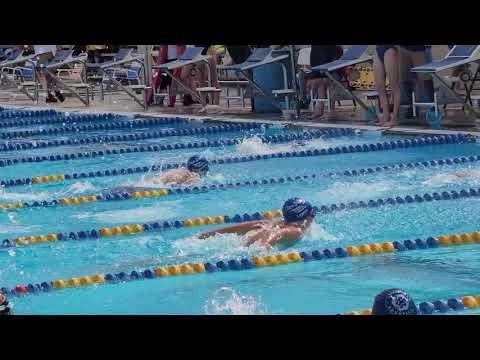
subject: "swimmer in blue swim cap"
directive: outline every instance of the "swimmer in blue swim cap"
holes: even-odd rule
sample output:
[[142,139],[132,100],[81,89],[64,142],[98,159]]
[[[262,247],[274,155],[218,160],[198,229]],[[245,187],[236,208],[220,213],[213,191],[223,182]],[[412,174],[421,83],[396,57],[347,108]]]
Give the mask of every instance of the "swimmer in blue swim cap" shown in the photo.
[[153,183],[166,185],[169,184],[173,184],[177,185],[182,184],[191,184],[197,182],[204,176],[208,173],[209,168],[209,164],[208,160],[202,157],[196,155],[189,158],[186,165],[186,168],[182,168],[170,170],[163,173],[153,180]]
[[3,315],[12,315],[12,311],[9,305],[9,303],[6,296],[4,294],[0,293],[0,316]]
[[400,289],[389,289],[382,292],[375,297],[373,306],[372,311],[372,315],[417,315],[418,311],[416,306],[413,300],[404,290]]
[[251,221],[200,234],[198,237],[202,239],[217,235],[217,234],[232,233],[245,236],[245,241],[247,246],[254,244],[261,245],[269,248],[278,245],[284,247],[291,246],[303,238],[305,232],[311,225],[316,215],[317,209],[303,199],[299,198],[292,198],[285,202],[282,209],[283,219],[265,220]]
[[[186,165],[186,168],[181,168],[169,170],[160,174],[150,181],[156,185],[183,185],[181,184],[189,185],[193,184],[199,180],[208,173],[209,167],[209,162],[204,158],[195,155],[189,158]],[[113,193],[119,193],[126,192],[131,193],[137,191],[148,191],[156,189],[156,187],[123,186],[121,186],[102,190],[104,194]]]

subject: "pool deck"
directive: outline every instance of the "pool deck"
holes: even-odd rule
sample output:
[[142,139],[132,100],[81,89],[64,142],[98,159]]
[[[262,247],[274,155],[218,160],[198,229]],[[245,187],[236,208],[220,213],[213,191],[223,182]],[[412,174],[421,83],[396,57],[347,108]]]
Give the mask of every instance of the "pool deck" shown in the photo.
[[23,108],[52,109],[80,113],[92,113],[113,112],[125,115],[149,117],[181,116],[193,119],[229,122],[259,122],[280,125],[294,125],[303,127],[322,128],[354,128],[362,130],[381,131],[387,134],[417,135],[463,133],[480,137],[480,127],[446,127],[442,129],[431,129],[416,125],[402,125],[386,130],[380,127],[366,124],[351,118],[347,120],[327,120],[314,121],[301,119],[297,120],[285,120],[281,114],[264,114],[252,113],[249,108],[232,107],[228,109],[222,106],[222,114],[199,114],[200,105],[195,105],[188,107],[178,105],[174,108],[157,106],[151,107],[146,111],[141,108],[130,99],[123,96],[116,97],[104,102],[93,101],[89,107],[82,106],[76,99],[68,99],[63,103],[48,104],[43,103],[35,104],[24,99],[20,100],[16,99],[10,101],[0,100],[0,106],[7,108]]

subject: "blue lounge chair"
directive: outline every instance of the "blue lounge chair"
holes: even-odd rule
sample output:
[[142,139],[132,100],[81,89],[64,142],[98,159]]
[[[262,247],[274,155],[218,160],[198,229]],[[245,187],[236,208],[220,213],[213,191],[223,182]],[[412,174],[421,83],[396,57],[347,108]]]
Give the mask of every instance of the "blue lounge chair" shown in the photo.
[[[284,96],[285,98],[286,107],[289,108],[289,96],[295,94],[295,90],[288,88],[288,82],[287,69],[285,64],[283,61],[290,58],[289,52],[282,50],[274,50],[270,48],[256,48],[245,62],[238,64],[219,66],[220,70],[233,70],[242,75],[249,83],[256,90],[263,96],[270,100],[271,103],[278,109],[283,110],[277,100],[277,96]],[[277,63],[281,64],[282,68],[284,84],[284,88],[271,91],[272,96],[258,84],[253,79],[249,72],[250,70],[273,63]]]
[[[71,66],[75,64],[80,64],[86,69],[87,54],[81,54],[77,56],[73,56],[74,50],[58,50],[53,58],[46,65],[40,66],[55,79],[57,85],[58,85],[63,89],[70,93],[82,102],[85,106],[89,106],[90,96],[90,85],[83,81],[77,82],[67,82],[61,79],[60,79],[58,71],[60,69]],[[85,90],[85,96],[81,95],[77,90]]]
[[[96,67],[102,73],[102,80],[100,85],[101,99],[104,100],[104,96],[106,92],[104,85],[110,85],[110,89],[113,90],[119,89],[127,94],[136,102],[146,110],[147,110],[148,106],[146,99],[146,93],[149,88],[144,84],[140,84],[142,70],[145,70],[144,55],[136,53],[130,48],[121,48],[110,62],[99,64],[90,64],[89,67]],[[139,98],[136,94],[136,92],[142,92],[142,98]],[[125,80],[128,80],[128,85],[121,83]],[[138,82],[135,84],[130,84],[132,81]]]
[[[352,45],[350,48],[346,49],[343,55],[338,59],[334,61],[313,67],[311,71],[315,71],[323,73],[335,84],[341,94],[345,95],[345,99],[350,99],[354,101],[354,104],[359,104],[365,111],[369,112],[371,111],[367,104],[362,100],[350,89],[337,78],[336,73],[340,70],[359,64],[370,61],[372,61],[372,57],[368,53],[368,45]],[[326,102],[327,106],[327,111],[331,111],[333,101],[329,90],[327,90],[327,99],[316,99],[313,101]]]
[[[456,100],[456,102],[460,103],[478,118],[479,115],[473,108],[471,93],[476,80],[479,80],[479,67],[472,78],[465,79],[464,83],[471,80],[471,84],[468,88],[465,83],[466,96],[464,97],[454,91],[454,85],[449,86],[445,78],[439,75],[439,72],[446,70],[473,63],[480,63],[480,45],[455,45],[448,53],[445,58],[423,65],[412,68],[411,71],[415,73],[420,73],[429,74],[439,81],[442,88]],[[439,118],[439,105],[453,103],[447,99],[440,99],[438,88],[434,93],[434,97],[433,102],[422,103],[415,100],[415,93],[412,94],[412,102],[415,117],[417,106],[423,107],[434,108],[435,117]]]
[[[38,102],[38,83],[37,83],[34,69],[35,67],[35,58],[39,55],[35,54],[24,56],[23,54],[23,50],[17,48],[8,53],[5,60],[0,63],[0,73],[2,82],[11,86],[12,90],[18,90],[21,92],[34,102]],[[33,94],[31,94],[27,89],[33,89]]]

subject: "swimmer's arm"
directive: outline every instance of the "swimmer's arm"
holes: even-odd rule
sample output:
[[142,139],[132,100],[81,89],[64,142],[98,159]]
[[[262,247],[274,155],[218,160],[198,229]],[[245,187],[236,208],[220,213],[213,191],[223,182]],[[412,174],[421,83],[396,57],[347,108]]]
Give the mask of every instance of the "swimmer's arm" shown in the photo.
[[251,222],[246,222],[241,224],[229,226],[230,227],[226,227],[209,232],[202,233],[197,237],[201,239],[207,238],[213,236],[217,234],[231,233],[235,233],[241,235],[243,235],[250,231],[259,227],[262,222],[263,221],[249,221]]

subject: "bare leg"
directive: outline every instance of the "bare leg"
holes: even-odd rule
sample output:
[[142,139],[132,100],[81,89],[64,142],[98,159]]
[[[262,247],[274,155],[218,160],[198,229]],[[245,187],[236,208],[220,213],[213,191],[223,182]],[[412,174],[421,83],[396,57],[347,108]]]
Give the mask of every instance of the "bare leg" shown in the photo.
[[390,118],[390,113],[389,104],[386,91],[386,78],[385,69],[383,64],[376,53],[374,60],[374,66],[373,64],[374,72],[374,77],[375,87],[379,95],[380,104],[382,111],[382,115],[379,115],[379,125],[381,126],[388,122]]
[[[213,46],[211,46],[208,51],[207,54],[211,55],[211,59],[210,57],[209,62],[211,73],[211,86],[218,88],[218,77],[217,64],[218,56]],[[219,105],[220,93],[215,92],[213,95],[212,104],[215,105]],[[204,69],[207,70],[208,72],[208,69]]]
[[385,54],[384,58],[386,75],[390,81],[390,85],[392,93],[393,103],[393,111],[390,118],[388,125],[393,126],[397,125],[398,121],[398,116],[400,104],[400,86],[399,79],[398,56],[398,51],[395,49],[388,49]]

